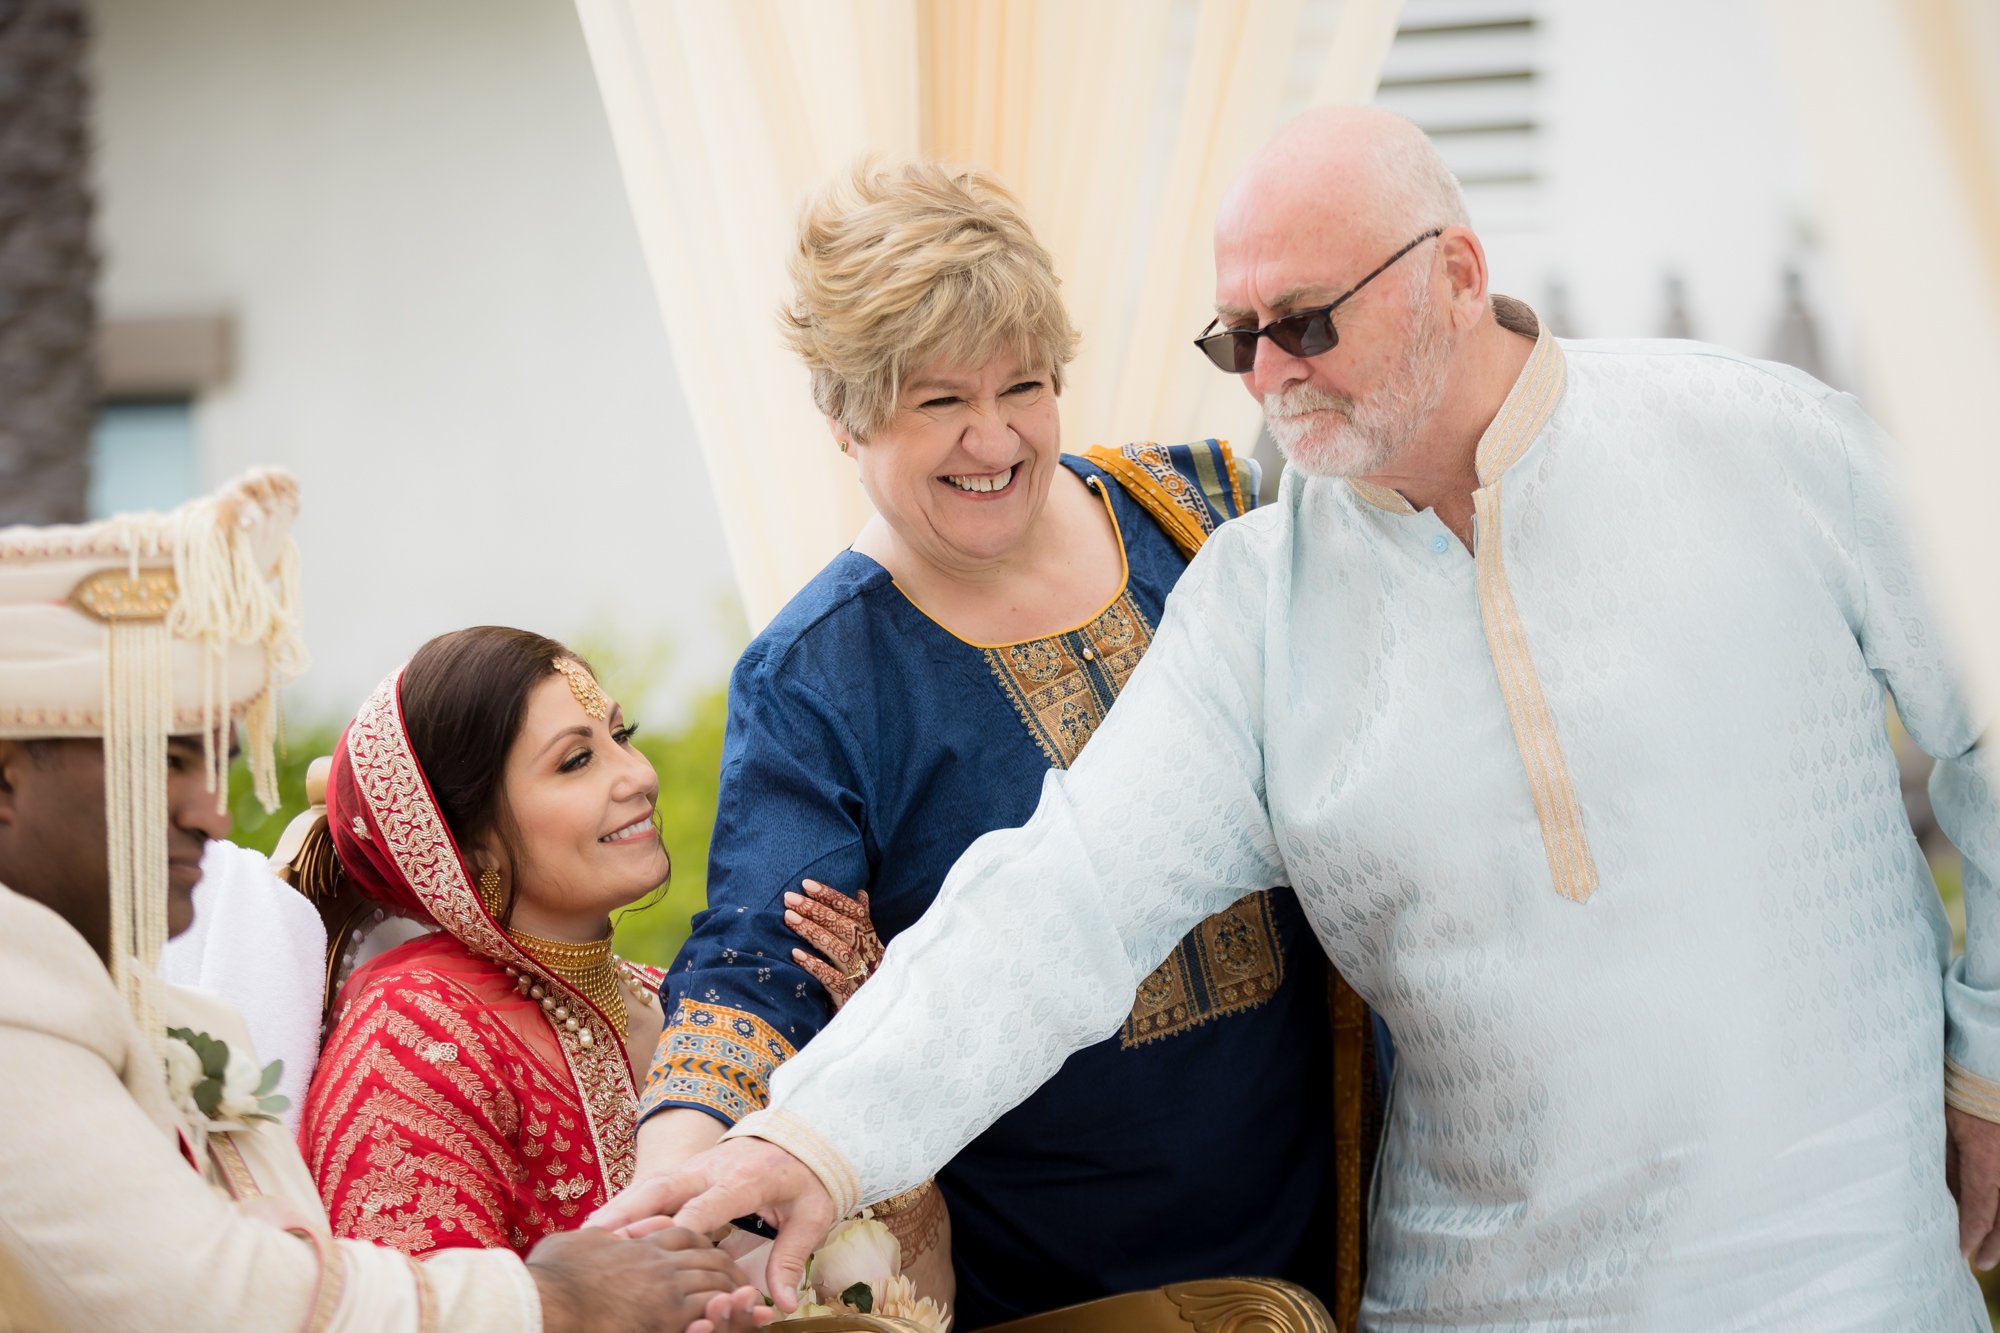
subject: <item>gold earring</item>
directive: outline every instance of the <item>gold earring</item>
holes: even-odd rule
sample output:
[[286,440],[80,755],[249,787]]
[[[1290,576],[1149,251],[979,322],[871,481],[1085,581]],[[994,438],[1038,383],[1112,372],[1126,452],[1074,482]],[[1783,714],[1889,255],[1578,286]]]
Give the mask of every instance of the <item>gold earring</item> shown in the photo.
[[501,878],[500,872],[494,867],[488,867],[481,872],[477,881],[478,894],[488,913],[496,918],[500,915],[503,905]]
[[849,453],[849,441],[844,439],[838,442],[840,451],[844,454]]

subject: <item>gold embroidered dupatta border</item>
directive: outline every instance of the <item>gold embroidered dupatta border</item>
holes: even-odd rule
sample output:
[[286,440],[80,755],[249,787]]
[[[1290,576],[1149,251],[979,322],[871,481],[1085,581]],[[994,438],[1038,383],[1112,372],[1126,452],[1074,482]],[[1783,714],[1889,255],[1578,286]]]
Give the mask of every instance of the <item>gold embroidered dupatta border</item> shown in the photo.
[[[1503,474],[1522,456],[1553,413],[1566,384],[1566,362],[1558,343],[1542,323],[1525,366],[1478,444],[1474,462],[1480,486],[1473,494],[1476,518],[1475,567],[1479,603],[1485,635],[1533,799],[1553,884],[1560,895],[1578,903],[1588,902],[1598,883],[1598,873],[1589,847],[1572,776],[1532,658],[1503,560]],[[1407,514],[1414,510],[1397,491],[1357,479],[1348,484],[1363,500],[1381,509]]]
[[638,1095],[626,1050],[626,1032],[584,996],[519,948],[484,909],[408,742],[398,700],[401,668],[376,688],[347,731],[347,744],[357,786],[396,865],[436,921],[471,951],[530,975],[568,999],[568,1006],[593,1036],[586,1048],[558,1029],[555,1035],[579,1092],[607,1193],[614,1193],[629,1183],[634,1165]]
[[[1081,456],[1111,475],[1154,519],[1184,557],[1191,560],[1212,532],[1215,521],[1209,510],[1209,501],[1196,493],[1174,467],[1166,450],[1157,444],[1147,443],[1114,448],[1094,444]],[[1209,441],[1196,441],[1192,446],[1195,469],[1204,476],[1203,489],[1214,488],[1210,493],[1217,509],[1222,507],[1223,485],[1236,514],[1246,513],[1236,460],[1226,440],[1213,442],[1225,462],[1220,475],[1215,474],[1205,451]]]

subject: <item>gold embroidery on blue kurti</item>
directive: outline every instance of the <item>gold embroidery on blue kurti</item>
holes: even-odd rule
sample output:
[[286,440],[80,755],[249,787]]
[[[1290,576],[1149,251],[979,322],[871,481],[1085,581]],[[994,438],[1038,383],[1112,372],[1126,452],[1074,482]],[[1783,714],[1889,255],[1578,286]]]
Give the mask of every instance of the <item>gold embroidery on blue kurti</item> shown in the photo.
[[1211,1020],[1258,1007],[1278,992],[1285,972],[1269,891],[1256,891],[1203,922],[1140,987],[1120,1040],[1127,1049],[1199,1026]]
[[1052,767],[1067,767],[1087,743],[1150,644],[1153,632],[1128,591],[1088,624],[1069,633],[983,650],[991,672]]
[[[1174,465],[1174,461],[1166,448],[1156,445],[1128,446],[1124,452],[1146,472],[1168,496],[1196,522],[1204,536],[1214,532],[1215,515],[1201,493],[1209,487],[1196,488],[1190,485],[1187,479]],[[1202,481],[1207,482],[1213,478],[1212,463]],[[1198,460],[1204,460],[1206,455],[1197,450],[1193,456]]]
[[[983,650],[990,671],[1053,768],[1067,768],[1080,754],[1150,645],[1153,630],[1128,592],[1085,626],[1067,633]],[[1141,984],[1120,1039],[1126,1049],[1197,1026],[1212,1019],[1259,1006],[1278,991],[1284,968],[1267,892],[1250,895],[1202,924]]]

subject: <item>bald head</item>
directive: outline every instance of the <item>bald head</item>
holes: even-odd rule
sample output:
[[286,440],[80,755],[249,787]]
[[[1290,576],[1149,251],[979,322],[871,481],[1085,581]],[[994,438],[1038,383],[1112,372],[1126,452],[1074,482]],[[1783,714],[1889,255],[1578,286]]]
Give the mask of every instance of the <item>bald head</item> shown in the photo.
[[1218,246],[1226,235],[1276,228],[1297,236],[1303,229],[1377,240],[1468,221],[1460,188],[1427,137],[1409,120],[1378,108],[1340,106],[1311,109],[1288,122],[1257,152],[1227,191],[1218,219]]

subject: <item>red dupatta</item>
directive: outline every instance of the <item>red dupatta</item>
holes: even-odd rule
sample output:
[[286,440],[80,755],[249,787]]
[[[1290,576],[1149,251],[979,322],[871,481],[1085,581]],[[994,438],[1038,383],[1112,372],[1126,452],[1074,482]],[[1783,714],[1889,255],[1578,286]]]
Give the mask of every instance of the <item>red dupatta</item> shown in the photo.
[[621,1025],[516,945],[485,907],[408,741],[400,706],[400,669],[377,688],[347,729],[334,756],[326,797],[328,825],[343,870],[361,893],[389,909],[441,928],[365,964],[345,986],[306,1108],[300,1139],[338,1232],[388,1243],[415,1254],[450,1245],[506,1245],[523,1251],[543,1234],[576,1225],[587,1210],[628,1183],[633,1169],[637,1097]]

